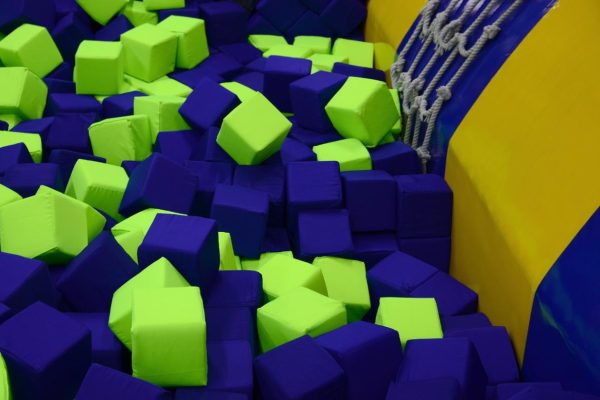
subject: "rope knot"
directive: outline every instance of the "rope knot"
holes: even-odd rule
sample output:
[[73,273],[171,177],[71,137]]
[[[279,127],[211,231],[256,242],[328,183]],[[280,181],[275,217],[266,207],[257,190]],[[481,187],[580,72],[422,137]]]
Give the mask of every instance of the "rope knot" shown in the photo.
[[490,40],[494,39],[499,33],[501,29],[499,26],[494,25],[491,25],[484,27],[483,31],[487,38]]
[[439,87],[436,91],[438,95],[442,100],[447,101],[452,98],[452,93],[449,87],[445,86],[441,86],[443,87]]

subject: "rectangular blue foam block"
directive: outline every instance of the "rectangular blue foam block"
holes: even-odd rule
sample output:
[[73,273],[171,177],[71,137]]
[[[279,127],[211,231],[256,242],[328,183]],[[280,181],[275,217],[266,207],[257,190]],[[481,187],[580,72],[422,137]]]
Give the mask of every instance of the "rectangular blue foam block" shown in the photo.
[[329,4],[325,7],[320,15],[324,23],[328,26],[339,36],[345,36],[350,34],[356,29],[365,21],[367,14],[367,9],[365,4],[359,0],[330,0]]
[[267,227],[265,235],[261,249],[261,253],[291,251],[291,246],[288,233],[286,229],[281,227]]
[[55,118],[53,117],[47,117],[45,118],[30,120],[22,121],[13,128],[12,131],[17,132],[30,133],[39,134],[41,138],[43,145],[47,138],[48,134],[53,123]]
[[125,93],[111,96],[104,99],[102,103],[102,115],[104,119],[125,116],[133,114],[134,98],[147,95],[138,91],[134,91]]
[[263,304],[262,277],[259,272],[253,271],[221,271],[217,274],[213,283],[203,294],[203,299],[205,307],[246,307],[255,310]]
[[297,140],[311,148],[317,145],[344,139],[341,136],[334,130],[323,132],[316,131],[304,128],[298,125],[295,118],[289,118],[294,123],[288,135],[289,138],[292,138]]
[[308,35],[317,36],[324,36],[328,37],[335,36],[334,31],[326,24],[321,16],[310,10],[306,10],[296,21],[291,27],[286,30],[286,37],[291,43],[296,36]]
[[316,161],[316,155],[310,147],[301,142],[290,137],[287,137],[284,141],[280,150],[279,154],[281,162],[284,165],[294,162],[305,161]]
[[[262,92],[264,88],[264,73],[247,69],[246,71],[237,75],[232,80],[246,86],[256,91]],[[258,59],[250,63],[254,65],[259,64],[255,61],[261,61],[264,59]]]
[[17,143],[17,144],[6,146],[0,148],[0,175],[2,175],[9,169],[15,165],[29,163],[33,163],[32,158],[26,146],[22,143]]
[[231,307],[206,307],[205,310],[207,325],[207,341],[228,341],[232,340],[239,341],[245,341],[249,343],[254,353],[256,353],[257,347],[256,318],[256,314],[255,310],[247,307]]
[[158,18],[159,22],[162,21],[170,16],[180,16],[192,18],[199,18],[199,8],[194,6],[187,6],[183,8],[166,9],[158,10]]
[[27,23],[44,26],[50,31],[54,27],[56,19],[56,8],[53,1],[27,0],[9,0],[0,2],[0,31],[9,32],[16,28],[22,24]]
[[260,165],[258,166],[237,166],[235,170],[233,182],[234,185],[246,187],[267,193],[269,197],[269,213],[268,226],[285,226],[285,202],[285,169],[283,166],[271,165]]
[[131,177],[133,172],[141,163],[140,161],[129,160],[126,160],[122,161],[121,166],[126,172],[129,177]]
[[83,113],[79,114],[64,114],[55,116],[52,124],[50,128],[45,143],[45,147],[50,151],[59,149],[91,154],[92,150],[88,132],[89,126],[95,122],[97,115],[93,113]]
[[57,23],[51,32],[51,35],[61,54],[64,60],[72,64],[74,62],[75,54],[80,44],[84,40],[92,40],[94,37],[90,18],[84,13],[69,13],[58,20]]
[[125,15],[118,15],[104,26],[99,29],[95,34],[95,40],[104,41],[119,41],[122,34],[133,28],[133,26]]
[[395,233],[391,232],[374,232],[370,233],[356,233],[352,235],[354,247],[353,258],[364,262],[367,269],[370,269],[386,257],[395,252],[398,251],[398,246]]
[[451,244],[451,237],[433,237],[431,238],[403,238],[398,240],[398,247],[400,251],[404,252],[424,261],[444,272],[448,273],[450,266]]
[[46,116],[53,116],[58,114],[73,113],[91,113],[99,116],[95,119],[98,119],[102,112],[102,105],[96,98],[92,96],[72,94],[73,93],[53,93],[48,95],[46,110]]
[[377,80],[384,82],[386,82],[386,76],[384,71],[374,68],[363,67],[349,64],[336,62],[333,67],[332,72],[335,73],[350,77],[350,76],[363,78]]
[[249,43],[233,43],[219,46],[219,51],[228,56],[234,59],[241,64],[245,65],[257,59],[262,57],[261,51],[256,48]]
[[443,329],[445,334],[450,334],[456,331],[462,331],[472,329],[491,327],[492,325],[488,317],[483,313],[479,312],[470,314],[450,316],[441,315],[440,317]]
[[49,95],[54,94],[60,93],[67,94],[75,94],[76,88],[75,83],[69,80],[51,78],[45,77],[43,80],[47,87]]
[[81,153],[75,151],[58,149],[51,152],[48,157],[48,162],[58,165],[63,182],[68,182],[70,175],[77,160],[82,159],[104,163],[107,161],[104,158],[85,153]]
[[205,22],[208,41],[210,45],[215,47],[220,45],[243,42],[245,38],[248,15],[246,10],[234,1],[216,1],[199,4],[199,15]]
[[297,58],[277,56],[271,56],[267,58],[265,66],[264,90],[263,93],[281,112],[293,112],[291,97],[291,84],[295,81],[311,74],[311,68],[312,64],[310,60]]
[[414,150],[409,146],[399,141],[391,143],[385,144],[369,150],[371,155],[371,159],[373,164],[373,169],[382,170],[386,171],[392,175],[408,175],[421,173],[421,164],[419,158]]
[[440,378],[438,379],[432,379],[407,382],[393,382],[390,386],[385,400],[421,399],[419,400],[458,400],[462,399],[459,385],[455,379],[451,378]]
[[1,180],[1,183],[15,191],[23,197],[28,197],[34,195],[42,184],[62,192],[64,189],[64,184],[61,177],[58,165],[50,163],[27,163],[25,164],[16,164],[7,169]]
[[282,32],[278,30],[274,25],[265,18],[258,13],[254,13],[248,20],[247,33],[250,34],[255,34],[278,35],[282,35]]
[[315,257],[320,256],[333,256],[350,258],[353,252],[353,246],[348,213],[345,209],[333,210],[303,211],[298,216],[298,221],[296,247],[298,257],[307,260],[311,260]]
[[190,94],[179,110],[181,115],[192,127],[201,131],[205,131],[212,126],[219,126],[223,118],[238,105],[240,104],[239,99],[235,95],[212,80],[204,78],[194,87],[194,91]]
[[243,71],[243,65],[239,63],[236,59],[224,53],[212,54],[197,66],[189,70],[182,70],[174,72],[170,76],[192,88],[198,85],[203,78],[210,79],[215,82],[220,83],[225,79],[231,79]]
[[478,303],[478,294],[460,282],[444,272],[438,271],[425,282],[421,284],[411,292],[410,297],[435,297],[440,314],[447,315],[456,315],[473,313],[477,311]]
[[206,389],[202,388],[197,390],[217,390],[237,393],[241,393],[249,397],[253,394],[253,356],[249,342],[244,341],[223,341],[221,342],[207,342],[208,365],[209,373]]
[[12,316],[13,314],[12,310],[6,305],[2,303],[0,303],[0,324],[1,324]]
[[291,0],[283,2],[278,0],[259,0],[256,8],[257,12],[280,32],[285,32],[299,19],[306,10],[305,6],[298,0]]
[[230,164],[233,166],[238,165],[235,161],[228,153],[224,151],[222,147],[218,144],[216,140],[220,129],[217,127],[210,127],[204,134],[202,137],[204,152],[202,155],[201,159],[205,161],[216,162],[222,162]]
[[196,131],[190,130],[182,131],[159,132],[155,145],[155,150],[174,161],[182,163],[188,160],[199,160],[206,150],[206,139],[203,135]]
[[233,179],[234,167],[230,163],[220,162],[196,161],[189,161],[185,163],[185,167],[193,173],[197,178],[198,183],[192,209],[192,214],[209,217],[215,190],[218,184],[230,185]]

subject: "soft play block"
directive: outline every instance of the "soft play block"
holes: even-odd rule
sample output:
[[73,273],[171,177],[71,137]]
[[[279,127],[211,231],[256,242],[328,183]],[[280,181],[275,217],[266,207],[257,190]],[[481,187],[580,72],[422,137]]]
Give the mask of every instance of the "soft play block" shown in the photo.
[[156,12],[148,10],[145,5],[143,1],[139,1],[135,0],[130,2],[121,12],[128,20],[131,24],[135,27],[145,24],[149,24],[156,25],[158,22],[158,15]]
[[496,397],[492,400],[509,400],[518,394],[530,393],[537,390],[554,391],[561,391],[562,387],[560,383],[556,382],[523,382],[521,383],[506,383],[497,385],[496,390]]
[[103,27],[96,31],[94,39],[100,41],[119,41],[122,34],[134,27],[125,15],[118,15]]
[[119,210],[122,215],[128,216],[147,208],[159,208],[181,213],[188,213],[191,209],[196,189],[197,179],[190,171],[179,164],[159,154],[155,153],[140,164],[132,173]]
[[186,389],[198,393],[206,391],[221,391],[244,394],[248,398],[252,398],[253,388],[253,357],[250,344],[246,341],[235,341],[219,341],[207,342],[208,364],[209,376],[206,388]]
[[312,51],[312,53],[317,53],[326,54],[330,53],[331,49],[331,37],[317,36],[302,35],[300,36],[295,36],[293,44],[296,46],[303,47],[308,49]]
[[258,388],[264,400],[319,399],[323,398],[339,400],[346,398],[346,389],[345,385],[346,377],[343,370],[329,353],[320,347],[314,340],[307,336],[303,336],[261,355],[255,359],[254,366]]
[[333,30],[326,24],[321,16],[307,9],[302,15],[286,32],[290,40],[294,37],[303,35],[324,36],[330,37],[334,35]]
[[258,309],[257,314],[257,326],[261,350],[265,352],[299,337],[306,335],[315,337],[337,328],[347,323],[346,311],[344,305],[340,302],[303,287],[299,287],[281,296]]
[[123,44],[125,56],[125,72],[134,77],[147,82],[153,81],[173,71],[175,67],[178,42],[178,36],[166,30],[150,24],[143,24],[121,35],[121,41]]
[[276,56],[270,56],[265,63],[264,94],[281,112],[293,112],[290,91],[290,85],[295,81],[311,74],[311,62],[308,60],[296,58]]
[[182,275],[190,284],[206,288],[213,282],[217,275],[220,261],[219,256],[217,225],[214,220],[198,217],[184,216],[169,214],[160,214],[155,217],[150,228],[138,250],[139,265],[145,266],[164,256],[168,258]]
[[406,346],[404,361],[397,378],[398,382],[406,382],[444,378],[456,378],[461,390],[461,398],[468,399],[483,399],[486,390],[487,378],[474,346],[467,338],[448,338],[444,339],[412,340]]
[[317,338],[316,342],[331,354],[336,361],[343,369],[346,376],[346,387],[347,399],[358,400],[370,398],[377,399],[384,399],[389,384],[395,376],[402,360],[402,347],[400,346],[397,332],[391,329],[362,321],[358,321],[327,333]]
[[294,124],[290,131],[289,136],[311,147],[318,145],[343,139],[335,130],[325,132],[321,132],[307,129],[299,126],[295,121],[295,117],[291,117]]
[[181,8],[185,7],[185,0],[143,0],[144,6],[149,10],[153,10],[174,9]]
[[199,14],[206,24],[206,30],[208,39],[211,46],[218,46],[226,44],[237,43],[245,41],[246,35],[247,11],[236,2],[227,0],[229,1],[200,2],[199,7]]
[[64,185],[60,176],[59,168],[56,164],[46,163],[30,164],[17,164],[7,169],[2,180],[3,184],[15,191],[24,197],[32,196],[38,189],[42,185],[44,185],[60,191],[64,190]]
[[398,192],[397,198],[398,202],[397,215],[397,235],[399,239],[406,238],[449,236],[451,232],[452,220],[453,195],[451,189],[441,176],[430,174],[421,174],[419,175],[404,175],[396,177]]
[[133,376],[161,386],[194,386],[207,385],[206,324],[202,299],[198,287],[179,287],[177,288],[141,289],[133,292],[131,333],[132,349],[132,364]]
[[259,0],[256,9],[258,13],[274,26],[279,31],[284,32],[288,30],[302,15],[306,10],[302,3],[298,0],[291,0],[284,3],[276,0]]
[[351,322],[362,319],[369,310],[371,305],[369,295],[369,291],[366,276],[366,270],[363,262],[355,260],[333,257],[316,257],[312,264],[320,269],[324,280],[327,294],[330,298],[341,301],[345,305],[347,314],[348,321]]
[[294,82],[290,86],[290,92],[292,107],[295,117],[296,122],[304,128],[320,132],[328,132],[334,129],[325,111],[325,106],[343,85],[346,79],[344,76],[323,71],[320,71],[316,73],[300,79]]
[[258,13],[254,13],[248,20],[247,32],[250,34],[271,35],[280,35],[283,34],[268,21]]
[[231,238],[231,235],[227,232],[218,232],[219,248],[220,258],[220,262],[219,271],[228,271],[239,270],[241,267],[239,257],[235,255]]
[[224,54],[234,59],[241,64],[246,65],[262,57],[262,52],[249,43],[242,42],[244,43],[236,43],[224,45],[219,46],[218,50]]
[[0,69],[0,85],[3,89],[0,93],[0,114],[15,114],[27,119],[34,119],[41,118],[44,112],[48,90],[46,84],[36,75],[25,67],[4,67]]
[[56,149],[52,151],[48,157],[48,162],[52,163],[57,164],[60,170],[61,175],[63,182],[68,182],[69,178],[74,167],[77,161],[81,159],[103,163],[106,161],[105,159],[88,154],[78,152],[69,150]]
[[270,252],[277,252],[290,251],[291,247],[288,233],[286,228],[280,227],[268,227],[266,233],[264,241],[263,240],[262,251],[263,253]]
[[176,96],[143,96],[134,98],[134,115],[147,115],[150,123],[150,130],[152,138],[152,142],[155,143],[159,132],[168,132],[189,129],[189,125],[185,121],[179,113],[179,109],[186,100],[185,98]]
[[34,0],[17,0],[19,1],[3,2],[0,5],[0,29],[5,32],[15,28],[21,23],[26,22],[42,25],[51,30],[58,15],[58,5],[53,2],[41,2]]
[[436,299],[441,314],[448,315],[456,315],[473,313],[477,311],[478,301],[478,297],[477,293],[449,275],[444,272],[439,271],[411,292],[411,297],[432,297]]
[[100,2],[93,0],[75,0],[88,15],[97,22],[102,25],[106,25],[128,2],[127,0],[107,0]]
[[158,27],[166,30],[177,35],[178,39],[176,63],[176,68],[189,69],[193,68],[206,59],[209,55],[208,45],[205,28],[205,22],[201,19],[174,15],[167,18],[158,24]]
[[89,135],[94,155],[102,157],[106,159],[108,163],[115,165],[119,165],[126,160],[143,160],[151,154],[152,138],[151,138],[149,118],[144,115],[130,115],[128,116],[106,119],[99,122],[95,123],[89,127]]
[[194,90],[181,107],[180,112],[184,119],[194,128],[198,130],[206,130],[212,126],[218,126],[224,118],[235,108],[241,103],[235,95],[212,80],[204,77],[194,88]]
[[246,101],[250,99],[256,94],[256,90],[249,87],[238,82],[225,82],[220,85],[235,94],[241,102]]
[[198,183],[192,209],[194,215],[209,217],[215,190],[217,184],[231,184],[234,171],[232,164],[221,162],[193,161],[188,161],[185,165],[197,178]]
[[55,117],[44,117],[46,118],[34,119],[26,120],[21,122],[17,125],[12,128],[12,132],[17,132],[34,133],[39,135],[42,142],[45,142],[48,136],[50,130],[55,121]]
[[[288,293],[294,289],[300,287],[305,287],[323,295],[327,295],[327,291],[320,266],[317,266],[283,255],[276,254],[271,258],[258,269],[263,278],[263,290],[265,294],[265,298],[270,301]],[[331,296],[330,297],[340,301],[342,300]]]
[[186,97],[190,95],[192,91],[190,87],[178,81],[167,76],[163,76],[151,82],[147,82],[129,75],[125,74],[125,82],[130,86],[131,90],[140,91],[148,95],[167,96],[173,96]]
[[302,47],[286,44],[283,45],[273,46],[263,54],[264,57],[269,58],[272,56],[276,56],[292,58],[306,58],[311,55],[311,51],[304,47]]
[[303,259],[311,259],[317,256],[332,256],[347,257],[352,255],[353,247],[348,212],[344,209],[337,210],[326,210],[304,211],[298,215],[298,220],[297,249],[299,257]]
[[87,328],[47,305],[36,302],[0,325],[0,351],[3,355],[10,375],[10,386],[15,399],[33,400],[40,399],[62,399],[73,398],[91,362],[91,338]]
[[223,82],[224,79],[230,79],[236,77],[234,76],[241,72],[244,66],[234,58],[224,53],[220,53],[216,54],[212,54],[196,67],[190,70],[179,71],[171,74],[172,77],[182,82],[191,87],[195,87],[203,78],[207,78],[219,83]]
[[0,275],[3,277],[0,285],[0,303],[12,310],[11,312],[17,312],[38,301],[43,302],[51,306],[55,305],[56,299],[56,293],[51,281],[48,268],[43,262],[29,259],[15,255],[6,253],[0,253]]
[[458,382],[453,378],[440,378],[436,379],[432,379],[404,382],[393,382],[389,387],[386,400],[400,400],[417,398],[421,400],[459,400],[462,398],[460,388]]
[[217,143],[217,139],[220,129],[216,127],[212,127],[207,130],[203,136],[203,142],[204,146],[203,151],[199,157],[205,161],[216,162],[224,162],[234,166],[237,164],[235,160]]
[[51,116],[67,113],[87,113],[100,115],[102,111],[101,103],[93,96],[87,95],[78,95],[74,93],[51,93],[48,96],[46,111],[46,115]]
[[365,232],[394,231],[396,227],[395,215],[396,211],[396,184],[394,179],[389,173],[382,171],[375,170],[371,171],[355,171],[343,173],[342,178],[344,190],[345,206],[349,213],[351,228],[353,232]]
[[57,286],[64,298],[74,310],[81,312],[109,312],[113,293],[121,286],[139,272],[139,268],[118,244],[110,232],[103,232],[93,241],[70,263],[58,282]]
[[108,325],[109,313],[68,313],[67,315],[87,328],[91,334],[92,362],[108,367],[120,370],[126,372],[130,369],[130,354],[111,331]]
[[63,60],[61,54],[49,33],[45,27],[28,24],[23,24],[13,31],[7,36],[0,41],[0,61],[7,67],[26,67],[40,78],[44,78],[53,70],[61,64]]
[[57,149],[70,150],[85,153],[91,153],[92,151],[88,133],[89,126],[93,123],[96,117],[94,114],[60,114],[52,118],[54,119],[44,141],[45,148],[50,151]]
[[298,214],[302,210],[321,209],[333,209],[341,207],[343,202],[343,193],[340,172],[338,163],[334,162],[292,162],[287,165],[287,177],[288,227],[296,226]]
[[317,53],[310,56],[309,58],[312,62],[313,70],[331,72],[333,71],[333,68],[336,63],[348,63],[348,58],[344,56],[339,55],[327,54],[323,54]]
[[139,96],[146,96],[143,92],[136,91],[110,96],[106,98],[102,101],[102,112],[103,118],[112,118],[125,116],[133,114],[134,104],[135,98]]
[[207,326],[207,342],[238,341],[244,341],[250,344],[256,354],[256,310],[246,307],[205,307]]
[[337,35],[342,36],[348,35],[358,28],[365,19],[367,15],[367,9],[365,3],[359,0],[330,0],[328,5],[323,10],[320,16],[324,23],[332,29]]
[[[55,27],[50,32],[62,56],[69,64],[73,64],[75,54],[80,43],[84,40],[89,40],[94,38],[91,21],[84,13],[78,12],[71,12],[59,19]],[[59,72],[61,68],[59,66],[50,76],[54,78],[55,74]],[[69,68],[68,74],[72,74],[72,69]],[[72,79],[72,76],[65,76],[65,78]],[[66,64],[61,65],[66,67]]]
[[372,147],[377,145],[391,129],[398,119],[399,115],[386,84],[375,80],[355,77],[349,77],[341,88],[333,97],[325,107],[327,114],[336,130],[344,137],[357,139],[367,146]]
[[[271,102],[258,92],[255,96],[241,104],[225,117],[217,138],[217,142],[239,165],[253,165],[260,164],[278,151],[290,129],[292,125]],[[261,120],[256,119],[256,115],[261,115]]]
[[33,163],[32,158],[28,151],[26,146],[22,143],[16,143],[16,144],[0,147],[0,173],[3,174],[10,168],[15,165],[20,164],[29,163]]
[[384,72],[380,70],[372,68],[362,67],[345,63],[335,63],[333,67],[332,72],[343,75],[348,76],[358,77],[371,79],[386,82],[386,77]]
[[437,268],[441,271],[448,273],[450,265],[451,245],[451,237],[434,237],[432,238],[403,238],[398,240],[398,246],[399,250],[423,261]]
[[157,400],[171,400],[171,395],[168,391],[144,381],[133,377],[120,371],[104,366],[97,364],[92,364],[87,372],[74,400],[101,400],[105,399],[122,400],[134,400],[138,399]]
[[278,35],[256,34],[252,34],[248,36],[248,40],[251,44],[262,52],[266,52],[272,47],[284,45],[288,44],[285,37]]
[[22,199],[22,196],[21,196],[16,192],[5,186],[0,184],[0,207],[17,201]]
[[373,43],[357,41],[349,39],[340,38],[335,41],[332,50],[332,54],[348,58],[348,63],[354,65],[370,68],[373,68],[374,52],[374,47]]
[[132,305],[134,292],[141,289],[176,287],[187,287],[189,284],[171,263],[165,258],[161,258],[143,270],[115,291],[112,301],[109,318],[109,326],[112,331],[126,347],[131,350],[132,346],[131,338],[132,318]]
[[469,339],[475,347],[479,355],[482,364],[488,377],[488,384],[495,385],[502,383],[515,382],[519,381],[519,370],[510,338],[505,327],[485,327],[487,328],[470,329],[445,333],[445,337],[464,337]]
[[313,151],[316,155],[318,161],[337,161],[340,165],[341,172],[352,171],[369,170],[372,168],[370,155],[367,149],[358,139],[353,138],[349,138],[333,142],[326,143],[319,145],[313,147]]
[[[267,193],[260,191],[240,186],[217,185],[211,210],[211,218],[216,220],[220,230],[231,233],[234,250],[237,255],[248,257],[259,257],[262,243],[265,233],[267,224],[269,208],[269,198]],[[243,224],[238,223],[243,220]]]
[[445,335],[449,335],[453,333],[472,329],[487,328],[492,326],[492,325],[488,317],[483,313],[477,312],[479,313],[451,316],[441,316],[441,321]]
[[173,8],[158,10],[157,12],[159,21],[163,21],[171,16],[179,16],[193,18],[198,18],[199,12],[197,5],[192,3],[188,6],[181,8]]
[[265,165],[263,166],[238,166],[235,171],[233,182],[234,185],[247,187],[256,190],[266,192],[269,196],[269,217],[268,224],[271,226],[285,226],[285,168],[277,165]]
[[262,305],[263,301],[262,286],[263,279],[259,273],[254,271],[221,271],[216,276],[211,286],[203,292],[204,303],[206,307],[216,307],[220,308],[231,307],[246,307],[255,310]]
[[107,42],[99,41],[85,40],[80,44],[75,57],[74,80],[76,84],[76,94],[103,95],[113,95],[118,94],[123,83],[125,62],[123,46],[120,42]]
[[118,220],[123,219],[118,211],[125,191],[128,184],[129,179],[125,171],[122,167],[94,161],[84,160],[78,160],[75,165],[70,176],[65,193],[70,196],[82,201]]
[[207,139],[194,130],[182,130],[178,131],[159,132],[155,145],[155,151],[175,161],[182,162],[192,159],[196,159],[200,157],[205,149],[206,143],[204,140]]
[[286,165],[292,162],[309,161],[316,161],[316,156],[310,147],[299,141],[288,136],[284,141],[280,150],[280,156],[282,164]]
[[419,174],[421,170],[421,164],[418,156],[414,150],[409,146],[399,141],[393,143],[385,144],[371,150],[371,157],[374,169],[383,170],[393,175]]

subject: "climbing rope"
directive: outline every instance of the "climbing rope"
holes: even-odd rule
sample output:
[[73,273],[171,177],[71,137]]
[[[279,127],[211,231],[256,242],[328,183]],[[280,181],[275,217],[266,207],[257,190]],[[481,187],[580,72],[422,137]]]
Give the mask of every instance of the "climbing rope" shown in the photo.
[[[445,10],[439,11],[441,0],[429,0],[421,12],[419,21],[398,56],[397,60],[392,66],[391,70],[393,86],[399,90],[402,101],[402,108],[406,118],[402,140],[416,150],[423,164],[424,172],[431,157],[429,149],[437,120],[445,102],[452,98],[453,88],[477,58],[487,43],[497,36],[505,22],[525,0],[511,0],[510,6],[492,23],[483,27],[482,33],[469,49],[467,45],[471,36],[498,7],[504,0],[486,0],[472,1],[465,6],[460,14],[450,21],[447,19],[461,6],[462,0],[451,0]],[[463,58],[461,65],[445,85],[440,85],[441,80],[459,57]],[[418,40],[422,42],[421,48],[408,66],[406,56]],[[449,55],[434,76],[428,82],[426,78],[440,58],[447,54]],[[477,8],[488,2],[476,18],[469,26],[465,27],[466,20]],[[415,76],[416,68],[422,64],[432,45],[434,50],[419,74]],[[436,97],[432,104],[429,104],[428,99],[435,91]],[[423,134],[422,125],[426,126]]]

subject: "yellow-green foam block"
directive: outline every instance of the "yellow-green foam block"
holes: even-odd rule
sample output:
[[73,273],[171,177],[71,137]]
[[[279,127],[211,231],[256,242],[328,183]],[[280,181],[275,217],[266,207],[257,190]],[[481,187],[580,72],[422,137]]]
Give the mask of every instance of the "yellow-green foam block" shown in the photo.
[[118,12],[128,4],[129,0],[76,0],[77,4],[94,20],[102,25],[106,25]]
[[271,56],[278,56],[296,58],[308,58],[312,54],[312,50],[305,47],[298,46],[286,44],[282,44],[271,47],[263,53],[263,57],[267,58]]
[[296,36],[293,42],[294,46],[303,47],[309,49],[311,52],[311,54],[317,53],[324,54],[329,54],[331,51],[331,38],[327,37],[319,36]]
[[184,102],[186,98],[177,96],[152,96],[143,96],[135,97],[134,102],[134,115],[146,115],[149,119],[152,143],[155,143],[159,132],[169,132],[173,131],[186,130],[191,129],[179,113],[179,109]]
[[336,161],[339,163],[341,172],[363,170],[372,170],[372,164],[370,154],[365,146],[357,139],[353,138],[349,138],[314,146],[313,151],[316,155],[318,161]]
[[156,12],[148,10],[142,1],[131,1],[122,9],[121,13],[128,19],[131,24],[135,27],[148,23],[149,24],[156,25],[158,22],[158,15]]
[[14,115],[10,118],[37,119],[42,117],[46,104],[48,90],[44,81],[28,69],[23,67],[4,67],[0,69],[0,102],[0,113],[5,121],[9,122],[5,116],[10,115]]
[[41,162],[43,152],[41,138],[39,134],[25,133],[10,131],[0,131],[0,147],[4,147],[20,143],[24,144],[31,156],[33,161],[37,163]]
[[332,50],[332,54],[348,58],[348,63],[354,65],[370,68],[373,68],[374,58],[374,47],[373,43],[340,38],[335,41]]
[[317,70],[321,70],[325,71],[330,72],[332,71],[335,63],[348,63],[348,58],[344,56],[328,54],[312,54],[308,59],[312,61],[313,69]]
[[184,8],[185,6],[185,0],[143,0],[144,6],[145,4],[146,9],[151,10],[173,9]]
[[205,24],[203,19],[172,15],[159,23],[158,27],[166,30],[176,35],[178,39],[176,62],[176,67],[183,69],[192,69],[204,60],[209,56],[208,42],[206,37]]
[[135,160],[139,161],[143,160],[151,154],[152,150],[152,138],[150,130],[150,124],[148,116],[144,115],[134,115],[128,116],[106,119],[93,124],[89,127],[89,136],[94,155],[102,157],[106,159],[108,163],[120,166],[123,160]]
[[10,384],[7,367],[3,357],[0,353],[0,400],[11,400],[12,396]]
[[294,258],[293,251],[283,251],[281,252],[272,252],[262,253],[258,259],[244,258],[241,259],[241,269],[246,270],[258,271],[263,266],[275,256],[278,255],[282,255],[290,258]]
[[220,270],[241,270],[239,258],[235,255],[231,238],[231,235],[227,232],[218,232],[219,249],[220,257]]
[[319,267],[303,261],[284,255],[273,255],[267,262],[260,266],[258,271],[262,276],[264,295],[268,301],[275,299],[299,287],[304,287],[326,296],[327,292],[323,276]]
[[247,101],[251,99],[258,92],[238,82],[225,82],[220,85],[236,95],[241,102]]
[[165,96],[169,96],[188,97],[192,92],[192,88],[178,81],[167,76],[164,76],[151,82],[146,82],[126,74],[125,75],[125,83],[129,85],[130,91],[136,90],[144,93],[148,95]]
[[119,93],[124,79],[124,60],[123,45],[119,42],[110,42],[86,40],[82,41],[75,55],[74,79],[77,94],[98,95],[102,95],[107,96]]
[[249,35],[248,39],[251,44],[258,49],[263,52],[264,52],[275,46],[284,45],[289,44],[283,36],[276,35],[254,34],[253,35]]
[[20,195],[16,192],[9,188],[5,186],[0,184],[0,207],[14,202],[22,199],[22,196]]

